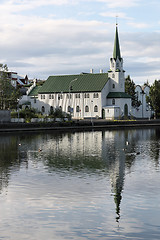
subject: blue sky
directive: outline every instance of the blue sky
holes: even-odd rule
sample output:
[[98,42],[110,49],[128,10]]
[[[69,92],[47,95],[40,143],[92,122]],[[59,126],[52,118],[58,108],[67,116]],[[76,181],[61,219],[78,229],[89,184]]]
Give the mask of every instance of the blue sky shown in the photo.
[[49,75],[62,74],[74,74],[82,72],[89,72],[92,67],[95,73],[102,69],[106,73],[109,69],[109,60],[112,56],[115,32],[116,15],[118,15],[119,32],[121,51],[122,56],[124,60],[124,67],[127,76],[129,74],[136,84],[142,84],[148,80],[151,84],[156,79],[160,79],[160,70],[159,66],[160,60],[160,50],[159,46],[160,40],[160,17],[159,13],[160,5],[160,1],[156,0],[151,1],[147,0],[83,0],[5,0],[0,2],[0,19],[1,23],[0,28],[1,32],[0,43],[0,62],[7,64],[10,70],[15,71],[22,75],[27,75],[31,78],[47,79]]

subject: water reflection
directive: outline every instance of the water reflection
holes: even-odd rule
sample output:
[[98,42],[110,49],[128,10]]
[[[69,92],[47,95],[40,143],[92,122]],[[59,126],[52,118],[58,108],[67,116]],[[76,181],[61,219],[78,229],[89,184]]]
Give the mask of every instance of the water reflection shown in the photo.
[[[66,194],[65,187],[69,189],[73,186],[77,187],[74,181],[77,181],[81,187],[81,180],[85,179],[87,183],[95,185],[93,193],[87,188],[81,188],[93,197],[93,202],[96,201],[95,192],[102,197],[108,197],[105,201],[109,201],[108,191],[115,205],[115,218],[117,222],[121,222],[121,204],[126,201],[124,197],[124,193],[125,188],[129,191],[126,185],[128,184],[128,175],[133,172],[136,167],[138,162],[139,166],[138,171],[143,171],[144,161],[149,161],[150,167],[148,171],[154,167],[159,171],[160,130],[156,129],[119,131],[84,132],[59,134],[60,133],[39,134],[1,135],[0,142],[0,191],[2,195],[9,187],[12,182],[12,177],[17,172],[22,171],[23,175],[20,179],[23,183],[25,176],[24,168],[30,175],[30,181],[36,183],[35,187],[29,186],[35,192],[41,192],[41,196],[47,195],[47,187],[50,183],[50,176],[55,176],[54,181],[57,177],[61,183],[55,182],[58,186],[53,186],[55,192],[62,187],[61,184],[64,184],[62,193]],[[99,184],[103,184],[104,179],[106,182],[106,188],[108,192],[104,193],[98,192]],[[77,195],[77,199],[83,200],[80,189],[75,189],[71,200],[74,201],[74,194]],[[36,170],[36,177],[32,171],[32,169]],[[108,178],[111,181],[109,186],[107,182]],[[92,206],[96,207],[95,202]],[[45,178],[48,173],[48,179]],[[110,206],[112,203],[107,202]],[[136,197],[135,201],[139,201]],[[70,196],[71,198],[71,189]]]

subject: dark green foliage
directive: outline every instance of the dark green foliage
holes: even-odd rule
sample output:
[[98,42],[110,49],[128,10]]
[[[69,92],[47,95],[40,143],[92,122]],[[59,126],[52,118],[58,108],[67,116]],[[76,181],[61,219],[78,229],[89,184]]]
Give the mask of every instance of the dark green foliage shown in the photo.
[[32,118],[33,118],[43,117],[44,116],[39,113],[39,111],[38,113],[36,109],[32,108],[27,108],[25,109],[19,110],[19,112],[13,112],[11,113],[11,117],[16,118],[24,118],[26,122],[30,122]]
[[125,80],[125,92],[127,93],[131,96],[132,106],[134,107],[138,107],[142,104],[140,103],[142,102],[138,101],[137,96],[135,90],[135,84],[133,80],[132,81],[129,75],[128,75]]
[[147,103],[148,102],[155,112],[155,116],[156,118],[160,118],[160,80],[155,80],[155,81],[151,87],[150,90],[149,95],[150,96],[146,98]]
[[0,64],[1,71],[0,72],[0,109],[15,109],[17,105],[17,99],[19,98],[20,94],[19,90],[16,90],[11,84],[11,80],[8,76],[8,69],[7,65]]
[[59,118],[64,119],[66,117],[70,118],[69,117],[69,115],[63,112],[62,111],[60,108],[56,108],[56,109],[50,111],[49,117],[53,118],[56,119],[54,118]]

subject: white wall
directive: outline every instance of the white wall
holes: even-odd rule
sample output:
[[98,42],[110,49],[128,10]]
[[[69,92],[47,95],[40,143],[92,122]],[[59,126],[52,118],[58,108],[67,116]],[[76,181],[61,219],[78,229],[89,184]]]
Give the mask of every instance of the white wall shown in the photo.
[[[61,108],[63,112],[69,113],[68,110],[68,106],[69,106],[73,109],[72,116],[74,118],[81,119],[94,117],[92,118],[98,117],[96,116],[101,117],[101,93],[99,92],[94,92],[98,94],[98,98],[97,96],[95,99],[93,92],[87,93],[86,94],[89,94],[89,98],[85,96],[85,93],[71,93],[70,94],[71,98],[68,98],[69,94],[69,93],[65,93],[57,94],[59,93],[49,94],[39,94],[38,97],[36,105],[35,103],[35,108],[36,108],[40,111],[42,110],[42,106],[46,107],[45,108],[45,114],[49,114],[51,105],[54,109],[62,107]],[[87,105],[89,109],[89,112],[85,112],[85,108]],[[97,106],[98,112],[94,112],[95,106]],[[76,107],[79,106],[79,112],[76,112]],[[53,96],[53,99],[50,99],[50,95]],[[79,96],[79,94],[80,94],[80,98],[75,96]],[[34,106],[33,102],[32,105]]]

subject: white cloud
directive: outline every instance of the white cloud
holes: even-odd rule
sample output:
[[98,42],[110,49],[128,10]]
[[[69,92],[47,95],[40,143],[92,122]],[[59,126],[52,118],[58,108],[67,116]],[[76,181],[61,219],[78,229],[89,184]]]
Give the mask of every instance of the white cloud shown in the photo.
[[97,2],[102,2],[107,4],[109,6],[107,7],[114,8],[120,7],[123,8],[127,8],[139,5],[140,0],[120,0],[122,1],[117,0],[111,1],[113,0],[97,0]]
[[132,20],[134,19],[130,17],[127,17],[126,13],[122,12],[118,12],[114,11],[115,12],[111,11],[113,12],[109,11],[108,13],[108,11],[106,12],[100,13],[101,16],[106,17],[110,17],[114,18],[117,17],[121,19]]
[[[131,14],[125,9],[135,6],[136,8],[141,1],[135,0],[115,0],[114,2],[110,0],[58,0],[38,0],[7,0],[0,3],[1,26],[0,27],[1,36],[0,41],[0,62],[5,63],[14,70],[24,75],[29,73],[31,77],[47,77],[52,74],[67,74],[78,73],[84,71],[88,72],[90,68],[94,68],[96,72],[102,67],[106,72],[109,68],[109,59],[112,55],[115,30],[115,20],[112,24],[108,21],[104,22],[104,17],[113,17],[114,19],[117,14],[122,20],[124,25],[121,25],[119,34],[121,47],[126,69],[128,73],[134,75],[142,73],[145,78],[145,72],[142,58],[147,59],[145,63],[148,68],[153,67],[152,62],[157,61],[160,52],[159,48],[160,34],[158,31],[154,33],[147,30],[152,26],[152,22],[146,24],[147,21],[137,18],[137,15]],[[60,10],[61,14],[54,11],[48,14],[40,14],[38,8],[42,10],[44,6],[47,9],[48,4],[52,7]],[[76,6],[77,3],[77,13],[67,15],[65,11],[68,7]],[[134,31],[134,34],[125,30],[127,25],[130,26],[128,31]],[[159,72],[158,64],[153,70]],[[107,11],[102,12],[102,9],[107,9]],[[84,9],[84,3],[88,5]],[[138,65],[135,59],[141,63]],[[94,21],[88,19],[99,19]],[[100,5],[99,9],[95,8]],[[64,18],[63,12],[66,14]]]
[[127,24],[132,27],[139,29],[147,28],[151,27],[151,24],[149,24],[138,22],[128,22]]

